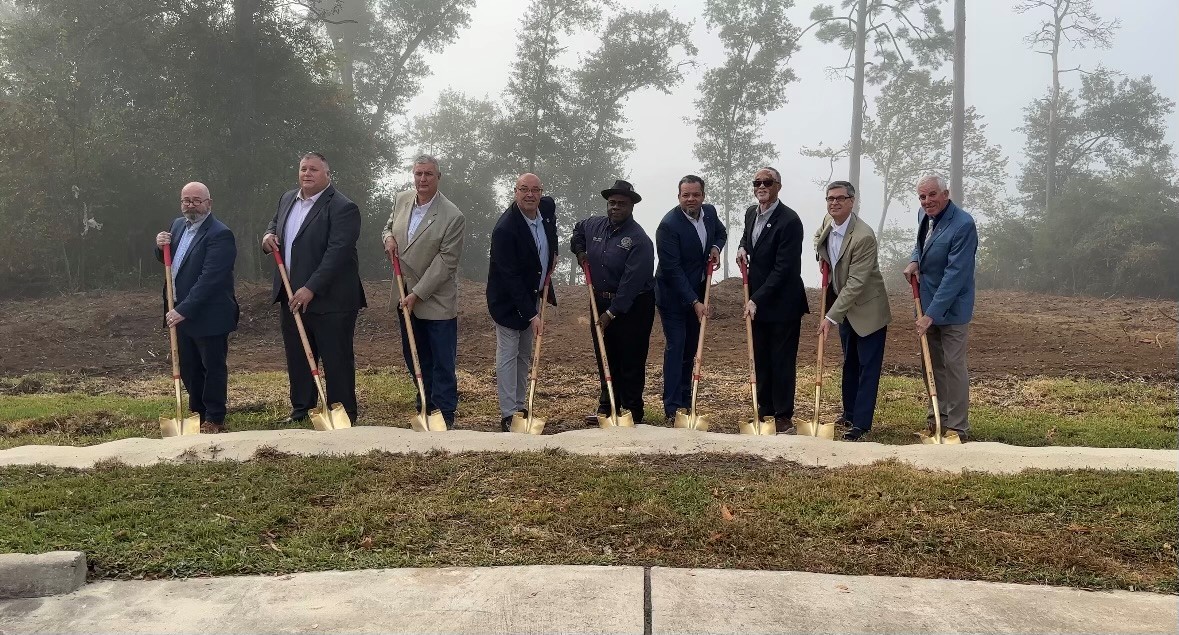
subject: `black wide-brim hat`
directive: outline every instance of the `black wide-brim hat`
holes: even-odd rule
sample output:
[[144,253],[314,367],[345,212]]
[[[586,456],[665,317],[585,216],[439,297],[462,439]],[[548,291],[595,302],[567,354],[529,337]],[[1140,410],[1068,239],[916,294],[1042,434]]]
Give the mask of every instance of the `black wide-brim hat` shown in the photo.
[[633,203],[638,203],[643,199],[634,189],[633,185],[627,181],[623,180],[616,180],[614,186],[601,192],[603,198],[608,199],[613,195],[620,194],[629,197]]

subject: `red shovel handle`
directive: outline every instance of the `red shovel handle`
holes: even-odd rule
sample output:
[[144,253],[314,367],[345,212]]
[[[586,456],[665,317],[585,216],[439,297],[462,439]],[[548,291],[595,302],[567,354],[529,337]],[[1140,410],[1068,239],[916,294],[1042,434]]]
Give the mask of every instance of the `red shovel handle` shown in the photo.
[[587,285],[592,286],[592,281],[588,260],[581,265],[583,272],[585,276]]
[[748,284],[748,272],[747,265],[745,259],[741,259],[738,261],[738,265],[741,272],[743,284]]
[[909,279],[912,291],[912,297],[915,299],[919,299],[919,284],[916,276],[909,276]]
[[271,253],[276,263],[279,267],[283,267],[284,264],[278,249],[274,249]]
[[164,263],[166,267],[172,267],[172,257],[171,252],[170,243],[165,243],[162,248],[163,253]]
[[399,256],[395,253],[391,254],[391,258],[394,270],[396,276],[400,277],[402,275],[401,272],[400,261]]
[[822,286],[825,290],[828,285],[829,285],[830,267],[827,261],[821,261],[821,266]]

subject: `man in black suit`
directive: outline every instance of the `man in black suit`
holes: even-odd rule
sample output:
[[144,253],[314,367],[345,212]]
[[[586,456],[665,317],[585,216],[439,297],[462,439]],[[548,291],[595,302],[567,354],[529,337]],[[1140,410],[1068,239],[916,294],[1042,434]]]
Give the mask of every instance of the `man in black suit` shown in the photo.
[[280,248],[295,296],[288,298],[276,268],[273,278],[273,302],[286,301],[287,307],[280,311],[292,409],[288,421],[304,421],[309,410],[317,405],[318,395],[294,320],[292,312],[300,312],[314,356],[322,361],[328,402],[341,403],[352,421],[357,421],[353,340],[359,310],[367,305],[358,270],[356,243],[360,234],[361,216],[357,205],[331,185],[329,164],[322,154],[313,152],[305,155],[299,164],[299,188],[283,193],[262,242],[262,250],[268,254]]
[[796,360],[802,315],[810,311],[801,276],[803,225],[796,212],[780,202],[781,176],[775,168],[765,167],[756,173],[752,182],[757,203],[746,210],[743,234],[737,256],[738,264],[746,263],[749,269],[750,300],[743,311],[752,319],[756,377],[758,384],[758,409],[760,413],[773,413],[778,434],[794,434],[793,422],[796,378]]
[[[495,325],[497,345],[496,354],[496,372],[501,430],[508,432],[513,414],[526,408],[526,394],[534,339],[543,329],[538,306],[538,299],[547,275],[555,265],[557,252],[555,204],[551,197],[544,197],[541,180],[535,174],[527,173],[519,177],[515,187],[514,202],[502,213],[491,234],[490,260],[486,292],[488,308]],[[555,292],[550,283],[548,301],[556,306]]]
[[164,316],[167,325],[176,327],[181,378],[189,395],[189,408],[200,415],[202,433],[224,433],[227,405],[227,364],[228,334],[237,328],[239,309],[234,293],[235,238],[230,229],[211,214],[211,194],[204,184],[192,181],[183,187],[181,193],[181,217],[174,220],[169,231],[159,233],[155,240],[157,259],[163,262],[163,245],[173,245],[173,284],[176,306]]
[[727,238],[727,230],[720,221],[714,206],[703,203],[705,195],[705,181],[696,175],[687,175],[678,182],[679,205],[668,212],[657,227],[655,242],[659,263],[655,275],[655,290],[656,304],[666,340],[663,368],[664,378],[663,404],[665,417],[672,423],[677,409],[690,407],[691,376],[700,328],[706,309],[703,302],[707,264],[718,262]]

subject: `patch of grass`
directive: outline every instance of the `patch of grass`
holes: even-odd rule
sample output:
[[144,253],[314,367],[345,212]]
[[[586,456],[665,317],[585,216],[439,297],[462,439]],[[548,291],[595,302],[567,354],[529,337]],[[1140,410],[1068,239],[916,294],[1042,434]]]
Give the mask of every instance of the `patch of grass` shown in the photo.
[[129,467],[113,463],[87,472],[37,466],[0,469],[0,552],[78,549],[87,552],[94,578],[170,577],[389,567],[591,564],[766,569],[1035,583],[1077,587],[1178,591],[1175,547],[1177,498],[1174,473],[1031,472],[1015,476],[927,473],[894,463],[836,469],[819,469],[740,456],[588,457],[562,453],[389,455],[330,458],[292,457],[269,450],[244,463],[203,463]]

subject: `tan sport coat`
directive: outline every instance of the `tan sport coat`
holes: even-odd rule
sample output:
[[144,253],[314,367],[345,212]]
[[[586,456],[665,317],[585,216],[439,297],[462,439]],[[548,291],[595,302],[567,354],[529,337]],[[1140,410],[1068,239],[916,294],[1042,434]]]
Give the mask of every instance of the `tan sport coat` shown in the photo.
[[397,194],[391,215],[381,235],[382,244],[389,235],[394,236],[400,256],[402,273],[409,293],[415,294],[419,299],[412,310],[415,316],[422,319],[441,320],[456,318],[458,299],[457,273],[465,234],[465,219],[461,211],[439,191],[411,241],[408,237],[408,227],[412,208],[416,198],[416,191],[411,189]]
[[[852,214],[837,261],[831,268],[831,280],[833,291],[837,294],[835,300],[830,303],[826,316],[839,325],[846,318],[855,332],[861,336],[869,335],[890,323],[891,315],[887,293],[879,267],[876,238],[870,226],[859,218],[858,214]],[[832,228],[832,218],[827,214],[815,237],[815,247],[818,260],[829,263],[827,240]]]

